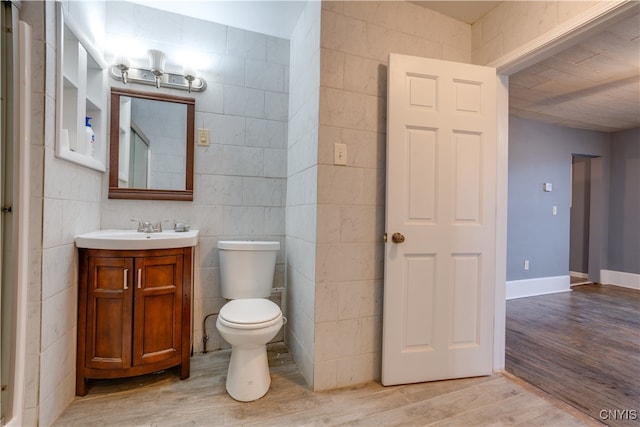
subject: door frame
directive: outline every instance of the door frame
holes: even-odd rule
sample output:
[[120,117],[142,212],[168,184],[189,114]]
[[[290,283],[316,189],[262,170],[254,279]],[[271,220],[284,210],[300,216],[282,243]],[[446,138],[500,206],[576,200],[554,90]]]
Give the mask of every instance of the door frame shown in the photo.
[[585,11],[573,17],[557,27],[513,51],[487,64],[497,69],[497,195],[496,218],[496,278],[494,332],[494,371],[502,371],[505,367],[506,304],[507,214],[508,150],[509,92],[509,76],[514,74],[588,38],[608,27],[626,18],[630,12],[635,12],[640,9],[640,3],[629,0],[617,0],[615,1],[601,1]]

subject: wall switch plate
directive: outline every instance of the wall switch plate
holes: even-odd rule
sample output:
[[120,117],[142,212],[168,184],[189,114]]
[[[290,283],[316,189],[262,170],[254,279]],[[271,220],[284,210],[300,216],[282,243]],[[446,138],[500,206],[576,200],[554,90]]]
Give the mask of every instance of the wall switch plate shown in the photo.
[[554,216],[557,215],[557,206],[554,205],[552,208],[552,213]]
[[346,144],[339,143],[335,143],[334,146],[334,165],[347,165],[347,148]]
[[205,129],[199,128],[198,131],[197,140],[197,144],[200,146],[209,146],[210,138],[210,133],[209,129]]
[[524,265],[523,263],[524,270],[529,270],[529,260],[524,260]]
[[552,183],[544,183],[543,190],[546,192],[551,192],[552,190]]

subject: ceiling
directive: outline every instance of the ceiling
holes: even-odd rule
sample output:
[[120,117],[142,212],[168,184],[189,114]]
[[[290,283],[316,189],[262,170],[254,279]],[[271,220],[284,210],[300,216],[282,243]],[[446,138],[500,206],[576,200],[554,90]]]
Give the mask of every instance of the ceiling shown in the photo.
[[510,77],[510,113],[520,117],[569,127],[607,132],[613,132],[640,126],[640,14],[636,14],[583,42],[515,74]]
[[[640,126],[640,15],[636,14],[597,35],[522,71],[510,76],[510,113],[520,117],[565,126],[607,132],[613,132]],[[307,1],[248,1],[214,0],[176,1],[136,0],[134,2],[162,10],[207,20],[283,38],[289,38]],[[411,2],[468,23],[473,23],[503,2],[497,1],[415,1]]]

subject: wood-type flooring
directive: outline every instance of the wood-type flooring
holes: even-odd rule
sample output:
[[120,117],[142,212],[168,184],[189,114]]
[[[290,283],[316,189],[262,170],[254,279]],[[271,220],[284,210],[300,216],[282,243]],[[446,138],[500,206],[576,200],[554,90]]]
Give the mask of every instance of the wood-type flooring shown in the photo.
[[91,383],[87,396],[76,398],[53,425],[60,426],[246,426],[336,426],[340,425],[389,426],[574,426],[599,425],[572,408],[554,399],[509,374],[456,380],[386,387],[374,382],[352,387],[324,392],[314,392],[309,389],[288,351],[287,347],[280,343],[268,347],[272,383],[268,394],[257,401],[246,403],[236,402],[226,394],[224,385],[230,352],[226,350],[192,356],[190,378],[182,381],[171,371],[158,374],[120,380],[103,380]]
[[573,287],[571,292],[524,298],[507,301],[506,338],[506,370],[511,373],[594,418],[612,426],[640,426],[640,291],[607,285],[588,284]]

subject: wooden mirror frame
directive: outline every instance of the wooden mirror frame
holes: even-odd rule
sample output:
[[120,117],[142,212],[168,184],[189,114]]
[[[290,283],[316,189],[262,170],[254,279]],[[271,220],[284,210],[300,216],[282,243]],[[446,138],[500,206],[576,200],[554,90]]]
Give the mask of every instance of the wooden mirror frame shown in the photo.
[[[193,195],[195,111],[195,99],[159,93],[150,93],[113,87],[111,89],[109,167],[109,186],[108,199],[162,200],[193,201]],[[185,190],[144,189],[140,188],[119,188],[118,183],[119,159],[119,144],[120,100],[120,96],[125,96],[144,99],[185,104],[187,108],[185,141],[186,147]]]

